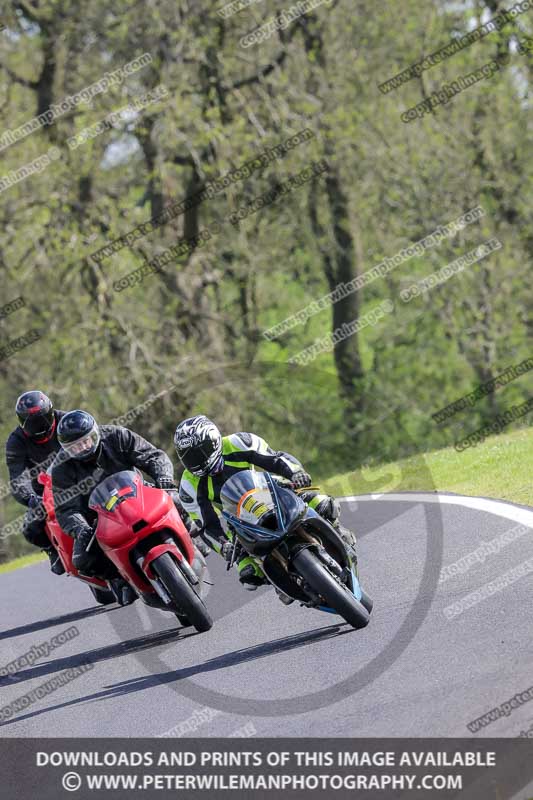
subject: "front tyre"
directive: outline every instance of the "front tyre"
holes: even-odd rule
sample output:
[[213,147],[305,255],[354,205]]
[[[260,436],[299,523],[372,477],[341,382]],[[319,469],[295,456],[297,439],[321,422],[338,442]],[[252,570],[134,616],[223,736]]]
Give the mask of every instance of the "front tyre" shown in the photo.
[[361,589],[361,603],[366,609],[369,613],[371,613],[373,609],[373,601],[365,591]]
[[206,632],[212,627],[213,622],[202,600],[187,580],[169,553],[164,553],[154,560],[151,565],[152,569],[160,579],[170,597],[179,610],[176,614],[179,621],[183,623],[185,619],[199,632]]
[[293,559],[293,566],[315,592],[325,600],[327,605],[333,609],[357,630],[363,628],[368,624],[370,617],[368,610],[363,606],[347,588],[342,586],[333,576],[312,550],[307,548],[300,551]]

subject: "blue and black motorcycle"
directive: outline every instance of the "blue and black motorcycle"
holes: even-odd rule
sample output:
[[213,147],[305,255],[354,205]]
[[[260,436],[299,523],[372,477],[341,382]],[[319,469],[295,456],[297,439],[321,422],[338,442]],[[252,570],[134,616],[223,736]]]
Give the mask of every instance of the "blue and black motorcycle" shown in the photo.
[[306,504],[291,487],[265,471],[242,470],[227,480],[221,491],[222,513],[228,524],[228,530],[234,544],[231,566],[242,548],[254,559],[285,604],[298,601],[303,605],[339,615],[356,629],[363,628],[368,624],[373,602],[360,586],[358,576],[357,557],[353,547],[347,545],[336,529]]

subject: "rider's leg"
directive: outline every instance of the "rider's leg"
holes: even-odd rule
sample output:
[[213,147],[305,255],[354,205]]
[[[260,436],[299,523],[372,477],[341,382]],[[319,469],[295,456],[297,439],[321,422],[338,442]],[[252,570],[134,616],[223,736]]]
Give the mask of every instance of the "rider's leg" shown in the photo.
[[[94,532],[88,529],[76,535],[73,551],[73,564],[81,573],[109,581],[110,587],[119,605],[126,606],[138,599],[138,595],[119,574],[115,566],[104,554],[97,541],[93,539]],[[86,549],[91,543],[90,550]]]
[[33,509],[29,509],[25,516],[23,524],[22,532],[26,540],[31,544],[43,550],[49,557],[51,571],[57,575],[64,574],[65,570],[63,565],[55,548],[51,543],[46,533],[45,526],[45,520],[36,515]]
[[309,489],[299,493],[300,497],[307,503],[309,507],[315,510],[318,514],[331,523],[348,546],[355,550],[356,540],[355,534],[340,523],[340,505],[337,499],[318,490],[314,489]]
[[173,498],[177,509],[183,522],[193,541],[193,543],[203,556],[206,557],[211,553],[212,549],[203,537],[204,527],[184,509],[182,504]]
[[119,573],[115,565],[105,554],[96,539],[91,546],[90,553],[93,559],[89,574],[93,574],[101,579],[108,581],[111,589],[119,605],[124,606],[129,605],[138,599],[138,595],[130,585]]
[[247,553],[243,553],[242,557],[237,562],[237,568],[239,576],[239,581],[247,588],[253,590],[267,582],[263,572],[252,557],[250,557]]
[[[263,572],[253,559],[247,554],[238,542],[235,561],[239,577],[239,581],[248,588],[255,589],[259,586],[265,584],[266,580]],[[231,558],[233,553],[234,541],[233,533],[228,529],[225,533],[225,539],[221,540],[209,537],[213,549],[217,552],[228,562]]]
[[197,524],[197,523],[189,518],[190,523],[184,522],[195,546],[205,558],[212,552],[212,548],[203,536],[204,530],[202,526]]

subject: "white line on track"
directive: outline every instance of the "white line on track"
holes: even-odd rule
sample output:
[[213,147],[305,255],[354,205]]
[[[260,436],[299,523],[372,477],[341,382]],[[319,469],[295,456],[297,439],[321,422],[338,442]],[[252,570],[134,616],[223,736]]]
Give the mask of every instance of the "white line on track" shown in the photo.
[[360,501],[364,502],[373,500],[397,502],[446,504],[457,505],[506,518],[533,528],[533,510],[513,505],[502,501],[479,497],[470,497],[452,494],[440,493],[385,493],[381,494],[356,495],[339,498],[340,502],[356,503]]

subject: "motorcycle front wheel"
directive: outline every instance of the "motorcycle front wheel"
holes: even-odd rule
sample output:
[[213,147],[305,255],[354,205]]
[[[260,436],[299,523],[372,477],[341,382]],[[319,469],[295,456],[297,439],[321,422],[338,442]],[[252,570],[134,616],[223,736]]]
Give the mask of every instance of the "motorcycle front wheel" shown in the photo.
[[293,559],[293,566],[309,585],[313,591],[325,600],[325,604],[334,610],[356,629],[364,628],[368,624],[370,617],[369,611],[355,597],[349,589],[338,582],[311,549],[307,548],[300,551]]
[[169,553],[164,553],[153,561],[151,567],[160,579],[170,597],[179,610],[175,615],[183,625],[186,619],[198,632],[206,632],[213,626],[213,621],[205,605],[194,589],[185,577],[172,557]]

